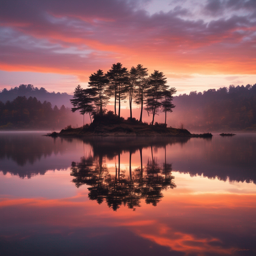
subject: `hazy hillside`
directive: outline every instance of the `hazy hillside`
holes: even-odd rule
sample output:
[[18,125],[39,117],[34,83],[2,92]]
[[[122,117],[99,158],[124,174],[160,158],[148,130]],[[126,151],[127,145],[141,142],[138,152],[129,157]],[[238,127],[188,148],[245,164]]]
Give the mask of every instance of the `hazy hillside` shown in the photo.
[[67,93],[57,93],[53,92],[51,93],[47,91],[43,88],[37,88],[30,84],[26,85],[23,84],[18,87],[12,88],[10,90],[4,89],[0,93],[0,100],[4,103],[8,101],[12,101],[18,97],[19,96],[24,96],[27,98],[32,97],[36,97],[39,101],[43,102],[46,101],[50,102],[53,106],[57,106],[60,107],[63,105],[66,107],[71,107],[70,100],[72,97],[72,95],[68,95]]
[[35,98],[30,97],[28,98],[19,96],[15,100],[4,103],[0,102],[0,130],[59,130],[69,125],[73,125],[74,127],[82,125],[82,120],[81,116],[77,113],[72,113],[70,109],[63,106],[59,109],[57,106],[53,107],[50,102],[45,101],[42,103]]
[[211,89],[202,93],[192,92],[188,95],[184,94],[174,98],[174,103],[176,107],[170,117],[171,125],[175,126],[179,126],[183,124],[185,128],[192,130],[217,131],[231,131],[229,130],[238,131],[256,131],[256,83],[255,85],[239,86],[230,86],[229,88]]

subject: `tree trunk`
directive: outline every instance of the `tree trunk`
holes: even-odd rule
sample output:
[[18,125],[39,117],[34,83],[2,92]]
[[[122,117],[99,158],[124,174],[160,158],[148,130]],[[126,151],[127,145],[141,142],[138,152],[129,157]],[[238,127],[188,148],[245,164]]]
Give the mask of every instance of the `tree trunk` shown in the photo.
[[132,176],[131,167],[131,155],[132,155],[130,150],[129,163],[129,170],[130,176],[130,180],[132,180]]
[[118,179],[120,179],[120,154],[119,152],[118,159]]
[[99,161],[100,171],[100,175],[102,171],[102,165],[103,161],[102,156],[99,156]]
[[118,116],[120,117],[121,106],[121,102],[120,91],[119,94],[119,111]]
[[165,126],[166,124],[167,111],[165,111]]
[[141,178],[143,178],[143,168],[142,155],[142,148],[140,148],[140,155],[141,169]]
[[142,118],[143,108],[143,97],[142,95],[141,104],[141,109],[140,118],[140,122],[142,122]]
[[84,113],[83,115],[83,128],[84,126]]
[[132,120],[132,98],[130,98],[130,117]]
[[117,180],[117,171],[116,160],[116,156],[115,158],[115,183]]
[[164,167],[165,177],[166,179],[166,144],[165,146],[165,166]]
[[155,111],[155,110],[154,108],[152,120],[152,126],[154,123]]
[[116,116],[116,90],[115,88],[115,92],[114,103],[114,112]]

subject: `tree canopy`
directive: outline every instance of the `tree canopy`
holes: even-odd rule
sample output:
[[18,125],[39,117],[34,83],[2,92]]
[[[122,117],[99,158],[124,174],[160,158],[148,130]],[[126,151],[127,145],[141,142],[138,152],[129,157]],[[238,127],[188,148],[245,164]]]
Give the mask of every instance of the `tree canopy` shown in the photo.
[[[129,72],[120,62],[112,65],[111,69],[106,73],[100,70],[90,76],[88,85],[88,89],[83,89],[79,86],[76,87],[73,98],[71,102],[73,106],[72,111],[76,111],[79,110],[82,115],[89,113],[90,115],[103,114],[110,98],[114,98],[114,112],[117,116],[116,106],[118,102],[118,115],[120,118],[121,112],[121,105],[128,95],[129,99],[130,117],[132,120],[132,103],[134,102],[139,105],[141,110],[140,115],[140,122],[142,122],[142,115],[144,107],[148,112],[152,114],[152,126],[154,122],[155,115],[161,110],[165,112],[165,118],[167,112],[172,112],[172,108],[176,107],[172,104],[173,96],[177,89],[168,87],[166,78],[162,72],[156,70],[148,77],[148,70],[139,63],[136,67],[132,67]],[[166,117],[165,119],[165,125],[166,123]]]

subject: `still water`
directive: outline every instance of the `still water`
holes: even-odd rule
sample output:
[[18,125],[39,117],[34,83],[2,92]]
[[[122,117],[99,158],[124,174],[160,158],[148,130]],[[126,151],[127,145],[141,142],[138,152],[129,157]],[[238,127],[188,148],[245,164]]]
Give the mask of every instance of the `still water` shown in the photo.
[[40,133],[0,133],[0,255],[114,255],[230,255],[256,255],[256,134],[239,134],[233,137],[221,137],[216,135],[210,140],[195,138],[147,138],[133,139],[129,138],[75,139],[65,139],[45,137]]

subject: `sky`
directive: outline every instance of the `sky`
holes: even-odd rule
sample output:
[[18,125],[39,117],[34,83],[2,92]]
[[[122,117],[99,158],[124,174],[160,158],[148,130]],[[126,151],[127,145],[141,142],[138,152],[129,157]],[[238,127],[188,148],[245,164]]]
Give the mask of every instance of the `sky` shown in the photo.
[[90,75],[100,69],[107,72],[114,63],[120,62],[129,69],[133,66],[140,64],[148,68],[150,73],[157,69],[166,75],[169,85],[177,89],[178,94],[188,93],[192,91],[200,91],[232,85],[256,84],[256,0],[250,0],[79,0],[0,0],[0,90],[30,83],[37,87],[43,87],[50,91],[72,93],[78,84],[86,87]]

